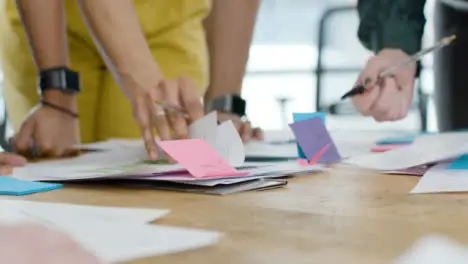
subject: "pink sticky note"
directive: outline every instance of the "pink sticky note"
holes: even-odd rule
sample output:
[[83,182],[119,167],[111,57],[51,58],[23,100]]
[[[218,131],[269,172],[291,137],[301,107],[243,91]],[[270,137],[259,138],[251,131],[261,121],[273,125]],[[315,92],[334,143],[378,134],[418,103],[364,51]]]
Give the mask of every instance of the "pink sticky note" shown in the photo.
[[330,144],[326,144],[314,157],[314,158],[309,161],[306,159],[299,159],[299,165],[315,165],[317,162],[323,155],[328,149],[330,146]]
[[236,176],[247,175],[249,172],[241,172],[232,167],[221,155],[217,153],[215,149],[211,147],[209,143],[201,139],[189,139],[185,140],[163,141],[158,143],[162,149],[178,162],[194,177],[207,177]]

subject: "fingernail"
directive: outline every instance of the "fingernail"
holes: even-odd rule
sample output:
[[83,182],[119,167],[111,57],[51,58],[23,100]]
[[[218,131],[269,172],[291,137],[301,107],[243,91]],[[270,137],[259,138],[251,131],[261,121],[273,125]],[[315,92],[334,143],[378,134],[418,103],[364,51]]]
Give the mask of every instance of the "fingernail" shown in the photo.
[[158,154],[157,151],[152,150],[151,152],[150,150],[150,159],[155,160],[159,159],[158,158]]

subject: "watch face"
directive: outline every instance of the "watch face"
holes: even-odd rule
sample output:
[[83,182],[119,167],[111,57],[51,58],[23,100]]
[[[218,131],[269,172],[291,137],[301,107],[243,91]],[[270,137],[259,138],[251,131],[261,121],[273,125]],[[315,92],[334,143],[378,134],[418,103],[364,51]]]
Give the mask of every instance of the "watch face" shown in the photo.
[[236,95],[225,95],[227,96],[220,97],[212,101],[210,105],[208,110],[210,111],[215,110],[235,114],[241,117],[245,116],[246,102],[240,97]]
[[52,69],[41,71],[39,78],[39,92],[41,93],[46,91],[52,89],[60,90],[67,93],[77,93],[80,91],[80,87],[79,72],[72,71],[66,68],[55,68],[57,69]]

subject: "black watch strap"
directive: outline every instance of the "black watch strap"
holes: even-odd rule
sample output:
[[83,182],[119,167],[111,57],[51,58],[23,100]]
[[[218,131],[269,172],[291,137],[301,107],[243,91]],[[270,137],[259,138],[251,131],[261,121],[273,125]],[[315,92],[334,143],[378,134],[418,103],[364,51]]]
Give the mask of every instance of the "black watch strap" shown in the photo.
[[48,90],[52,89],[56,90],[60,90],[66,93],[70,93],[72,94],[80,92],[81,88],[80,83],[79,73],[71,70],[67,67],[58,67],[42,70],[39,75],[38,85],[39,93],[41,94]]
[[239,116],[240,117],[244,117],[246,114],[246,101],[239,96],[237,95],[226,95],[217,98],[207,103],[206,107],[206,111],[208,112],[215,111],[221,111],[234,114]]

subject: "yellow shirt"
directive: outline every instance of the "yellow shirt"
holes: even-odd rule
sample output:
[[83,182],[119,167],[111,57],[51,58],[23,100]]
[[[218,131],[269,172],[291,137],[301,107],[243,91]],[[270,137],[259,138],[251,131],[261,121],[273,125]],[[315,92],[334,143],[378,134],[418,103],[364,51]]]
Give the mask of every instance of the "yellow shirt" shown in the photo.
[[[133,0],[134,6],[144,33],[153,55],[165,77],[174,78],[184,75],[194,79],[201,97],[207,86],[208,82],[208,54],[202,21],[210,11],[211,5],[211,0]],[[81,137],[83,142],[89,142],[118,137],[134,138],[140,136],[138,127],[132,117],[132,110],[128,101],[113,80],[111,74],[105,70],[104,64],[81,17],[78,7],[75,0],[66,0],[67,27],[71,65],[73,69],[80,72],[83,89],[78,98]],[[19,17],[14,0],[5,0],[5,9],[0,14],[0,60],[4,78],[5,96],[10,119],[14,128],[18,129],[22,121],[30,110],[37,102],[39,98],[35,88],[37,79],[37,73]]]

